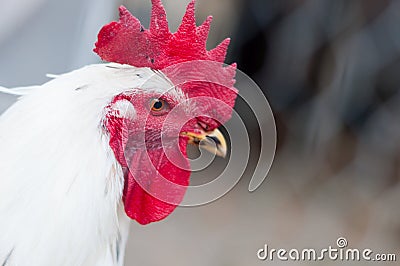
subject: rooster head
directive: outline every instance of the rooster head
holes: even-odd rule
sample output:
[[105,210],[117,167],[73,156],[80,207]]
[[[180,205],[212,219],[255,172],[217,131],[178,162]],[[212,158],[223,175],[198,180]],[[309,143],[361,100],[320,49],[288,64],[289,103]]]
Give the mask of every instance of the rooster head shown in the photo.
[[137,75],[131,78],[143,80],[142,85],[115,96],[107,108],[105,126],[110,137],[109,143],[114,154],[123,169],[125,181],[123,195],[123,200],[126,214],[141,224],[146,224],[164,219],[171,213],[182,200],[189,182],[190,167],[186,149],[188,144],[194,144],[221,156],[226,155],[226,144],[222,135],[217,128],[230,119],[238,90],[234,89],[236,65],[223,66],[229,42],[228,38],[211,51],[207,51],[206,43],[211,21],[211,16],[200,26],[196,26],[194,12],[195,0],[189,3],[182,23],[176,33],[170,33],[165,11],[160,0],[152,0],[152,15],[149,29],[145,29],[138,20],[124,7],[120,6],[120,19],[105,26],[100,30],[94,51],[105,61],[133,66],[138,69]]

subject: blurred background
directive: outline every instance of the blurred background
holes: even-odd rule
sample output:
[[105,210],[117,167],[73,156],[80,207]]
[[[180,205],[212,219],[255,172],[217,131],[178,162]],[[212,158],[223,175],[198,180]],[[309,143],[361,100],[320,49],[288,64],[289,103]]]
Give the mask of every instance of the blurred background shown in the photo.
[[[126,265],[267,265],[257,259],[257,250],[267,244],[272,248],[323,248],[336,245],[337,237],[346,237],[351,248],[369,248],[377,252],[400,254],[400,165],[400,1],[390,0],[217,0],[197,0],[197,16],[199,24],[210,14],[215,17],[208,44],[210,49],[227,37],[233,38],[227,62],[237,62],[239,69],[251,76],[260,86],[269,100],[276,119],[278,134],[278,147],[274,164],[266,181],[256,192],[249,193],[247,189],[259,148],[259,133],[254,122],[247,120],[252,146],[252,162],[240,182],[230,193],[214,203],[194,208],[179,208],[165,221],[144,227],[133,223],[126,258]],[[66,1],[56,0],[0,0],[0,85],[7,87],[41,84],[47,80],[45,75],[62,73],[99,60],[92,50],[98,31],[102,25],[117,18],[117,6],[123,4],[147,26],[149,21],[150,0],[111,1],[107,0]],[[175,31],[183,15],[188,0],[164,0],[171,30]],[[0,93],[0,113],[16,99]],[[360,263],[321,261],[312,265],[359,265]],[[269,265],[306,265],[310,263],[280,262],[274,261]],[[246,113],[248,108],[238,100],[237,111]],[[397,265],[383,262],[376,265]]]

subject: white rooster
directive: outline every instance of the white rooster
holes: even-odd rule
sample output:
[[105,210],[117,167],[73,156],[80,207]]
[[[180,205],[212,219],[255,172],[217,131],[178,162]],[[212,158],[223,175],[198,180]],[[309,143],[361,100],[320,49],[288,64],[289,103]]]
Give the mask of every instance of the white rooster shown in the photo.
[[[181,26],[176,33],[170,33],[164,9],[160,0],[152,0],[153,6],[150,27],[146,30],[124,7],[120,7],[120,20],[104,26],[99,35],[95,50],[103,60],[113,62],[87,66],[69,73],[54,77],[50,82],[32,88],[0,89],[5,92],[23,96],[0,117],[0,265],[38,266],[57,265],[122,265],[130,220],[135,220],[142,224],[158,221],[168,216],[181,201],[189,182],[189,164],[186,153],[186,144],[201,144],[218,155],[224,155],[226,151],[225,141],[216,128],[230,118],[237,92],[234,88],[235,65],[223,67],[229,39],[211,51],[205,49],[211,18],[198,28],[195,24],[194,11],[194,0],[189,4]],[[194,67],[188,66],[173,67],[193,60],[212,61],[217,63]],[[214,79],[215,83],[198,80],[187,81],[181,76],[193,72],[197,77]],[[215,104],[210,98],[215,99],[221,104]],[[165,181],[178,186],[169,186]]]

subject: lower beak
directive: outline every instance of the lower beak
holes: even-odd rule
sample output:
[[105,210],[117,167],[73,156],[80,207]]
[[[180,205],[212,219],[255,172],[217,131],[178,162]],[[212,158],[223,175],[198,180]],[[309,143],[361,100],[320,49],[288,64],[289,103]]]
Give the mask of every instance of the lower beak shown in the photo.
[[209,132],[196,133],[190,132],[185,132],[181,133],[181,135],[189,137],[189,143],[197,145],[201,148],[208,151],[209,152],[218,156],[225,158],[227,153],[227,146],[226,141],[222,133],[217,129],[213,130],[215,131]]

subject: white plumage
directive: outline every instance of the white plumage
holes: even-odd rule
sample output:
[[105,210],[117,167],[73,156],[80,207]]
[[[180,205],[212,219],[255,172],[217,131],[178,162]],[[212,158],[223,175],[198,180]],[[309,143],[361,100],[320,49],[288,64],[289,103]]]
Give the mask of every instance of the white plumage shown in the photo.
[[[108,144],[109,138],[102,124],[106,107],[117,94],[134,89],[156,89],[165,90],[170,87],[170,81],[148,68],[138,68],[113,63],[92,65],[57,77],[44,85],[8,91],[24,95],[0,117],[0,265],[38,266],[55,265],[122,265],[124,250],[129,228],[129,219],[124,212],[121,197],[124,182],[122,170]],[[131,116],[135,116],[135,109],[126,108]]]

